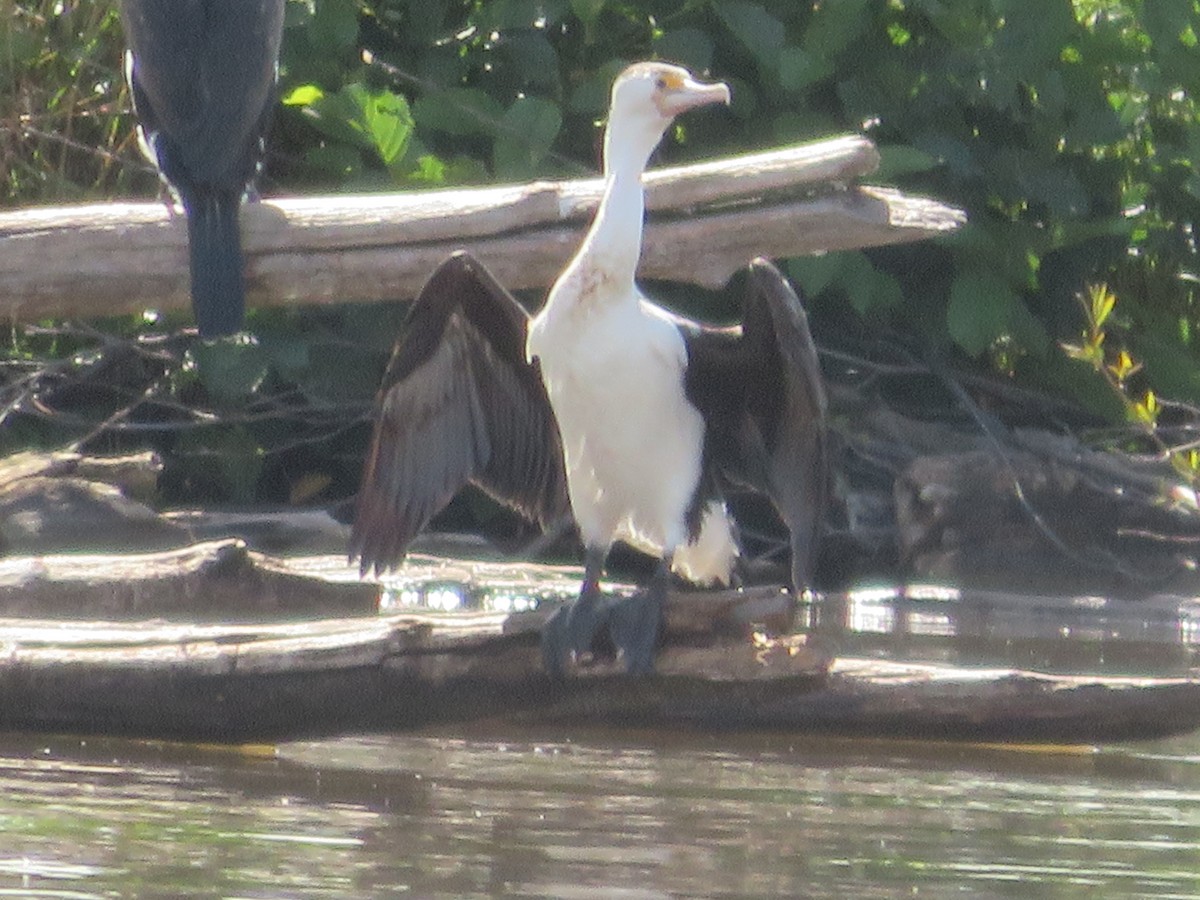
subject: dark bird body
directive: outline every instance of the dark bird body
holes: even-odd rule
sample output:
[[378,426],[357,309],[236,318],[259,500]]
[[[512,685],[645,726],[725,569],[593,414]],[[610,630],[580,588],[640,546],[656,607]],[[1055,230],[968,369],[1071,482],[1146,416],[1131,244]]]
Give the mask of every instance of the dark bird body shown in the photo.
[[245,303],[239,221],[239,207],[258,170],[276,97],[275,83],[285,0],[121,0],[121,16],[129,47],[128,74],[144,147],[182,203],[187,218],[192,301],[200,335],[209,339],[241,330]]
[[[570,508],[587,551],[581,597],[549,622],[543,637],[543,656],[552,672],[588,649],[605,628],[631,672],[651,671],[670,570],[696,583],[729,582],[739,550],[723,493],[731,486],[746,486],[768,496],[791,532],[793,588],[812,587],[814,553],[826,495],[825,403],[817,357],[800,300],[776,267],[761,259],[750,263],[740,327],[713,328],[675,316],[643,297],[634,282],[643,219],[642,169],[668,124],[683,109],[728,99],[726,86],[699,84],[685,70],[656,63],[631,66],[616,81],[605,149],[606,193],[583,246],[553,287],[543,308],[531,318],[474,259],[458,253],[439,268],[414,302],[379,394],[376,428],[359,495],[350,551],[365,570],[398,566],[409,542],[464,483],[471,482],[543,524]],[[612,603],[598,589],[605,559],[616,539],[660,558],[645,594]]]

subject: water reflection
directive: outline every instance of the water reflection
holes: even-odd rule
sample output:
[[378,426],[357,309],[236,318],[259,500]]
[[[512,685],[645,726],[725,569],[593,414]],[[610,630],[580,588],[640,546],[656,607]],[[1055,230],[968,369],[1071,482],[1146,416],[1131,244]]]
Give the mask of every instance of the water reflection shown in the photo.
[[1107,897],[1194,896],[1200,843],[1200,741],[1193,737],[1132,749],[1052,748],[1014,749],[867,741],[797,740],[781,735],[709,738],[622,732],[523,732],[479,727],[473,731],[361,737],[235,752],[156,744],[6,737],[0,748],[0,892],[29,896],[236,896],[240,897],[425,896],[626,897],[782,895],[812,897],[1005,896],[1018,890],[1044,896],[1077,896],[1085,886]]
[[1009,666],[1050,672],[1127,674],[1172,676],[1192,672],[1200,661],[1200,604],[1195,599],[1165,596],[1129,602],[1093,596],[1041,596],[982,591],[960,591],[945,586],[916,584],[899,587],[866,588],[818,599],[803,611],[804,630],[823,636],[840,654],[934,661],[977,666]]
[[[820,637],[835,654],[1061,672],[1176,676],[1187,673],[1200,664],[1200,599],[1162,595],[1131,601],[1089,595],[1067,596],[1005,593],[920,583],[863,587],[802,601],[797,614],[797,630]],[[434,565],[431,557],[390,580],[382,591],[380,611],[390,613],[417,609],[442,613],[520,613],[573,599],[578,592],[580,571],[573,567],[525,567],[502,565],[479,569],[484,576],[447,577],[443,572],[456,570],[452,564]],[[614,592],[631,592],[631,585],[607,585]]]

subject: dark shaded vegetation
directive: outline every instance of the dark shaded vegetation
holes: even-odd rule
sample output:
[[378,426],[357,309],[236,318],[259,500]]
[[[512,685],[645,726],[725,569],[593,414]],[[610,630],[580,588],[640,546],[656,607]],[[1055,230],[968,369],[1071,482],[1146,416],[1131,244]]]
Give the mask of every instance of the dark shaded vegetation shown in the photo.
[[[612,77],[627,60],[669,58],[731,82],[733,106],[686,117],[661,151],[659,162],[678,162],[862,129],[880,145],[884,163],[876,180],[964,207],[971,221],[959,234],[937,242],[789,261],[788,272],[809,295],[817,340],[839,354],[830,375],[916,361],[923,371],[889,381],[890,399],[937,417],[956,407],[954,393],[931,394],[928,361],[1064,397],[1083,410],[1066,415],[1056,400],[1030,409],[1024,394],[1002,411],[1062,427],[1120,425],[1149,395],[1179,402],[1161,419],[1103,431],[1104,438],[1135,448],[1140,428],[1175,427],[1177,444],[1190,441],[1191,404],[1200,402],[1194,228],[1200,205],[1197,39],[1200,7],[1194,0],[847,0],[817,4],[775,0],[653,0],[290,0],[283,52],[281,98],[261,187],[263,195],[405,189],[586,174],[598,168],[598,128]],[[333,502],[354,491],[367,437],[370,402],[404,308],[396,306],[250,311],[247,339],[201,347],[185,332],[183,315],[3,328],[0,452],[70,443],[96,453],[152,446],[166,457],[161,492],[164,503]],[[121,33],[112,3],[17,0],[15,16],[0,26],[0,202],[7,206],[156,195],[159,183],[136,149],[128,96],[120,74]],[[1121,299],[1104,324],[1108,350],[1125,349],[1137,370],[1121,367],[1120,399],[1100,368],[1061,352],[1089,328],[1077,298],[1090,282],[1106,281]],[[732,296],[694,291],[687,300],[693,314],[727,318],[737,307]]]

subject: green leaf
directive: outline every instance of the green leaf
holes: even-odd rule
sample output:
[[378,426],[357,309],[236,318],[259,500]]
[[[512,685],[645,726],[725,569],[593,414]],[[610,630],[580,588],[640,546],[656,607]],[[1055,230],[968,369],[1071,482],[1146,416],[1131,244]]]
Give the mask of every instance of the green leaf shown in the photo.
[[503,178],[517,180],[534,176],[547,155],[562,126],[562,115],[557,105],[545,99],[533,97],[518,98],[506,112],[499,123],[497,138],[493,147],[493,164],[496,174]]
[[363,162],[361,152],[355,148],[343,143],[334,143],[330,144],[320,144],[309,147],[304,154],[306,168],[330,178],[335,178],[340,181],[357,177],[362,170]]
[[596,23],[608,0],[570,0],[570,7],[573,14],[580,19],[589,33]]
[[246,335],[237,335],[213,341],[197,342],[189,352],[207,394],[217,405],[228,406],[243,402],[257,391],[264,381],[269,371],[269,359],[255,340]]
[[1019,301],[1007,284],[989,273],[974,271],[965,271],[957,275],[951,287],[946,314],[947,325],[950,336],[963,350],[972,355],[979,355],[988,349],[996,339],[1007,334],[1014,307]]
[[1110,290],[1106,284],[1095,284],[1088,287],[1087,292],[1090,303],[1091,324],[1097,329],[1103,328],[1115,307],[1117,299],[1116,295]]
[[872,18],[868,13],[869,0],[838,0],[817,5],[812,17],[811,23],[804,37],[803,47],[816,57],[828,60],[846,48],[872,25]]
[[441,159],[431,154],[424,154],[417,158],[416,165],[414,169],[406,173],[406,180],[412,183],[433,186],[440,186],[446,184],[446,165]]
[[779,53],[779,77],[782,87],[786,90],[794,92],[802,91],[832,73],[832,66],[824,59],[818,57],[799,47],[784,47]]
[[693,27],[684,27],[666,31],[652,44],[654,52],[658,58],[680,64],[696,72],[707,71],[711,65],[714,51],[714,41],[700,29]]
[[260,335],[259,340],[262,351],[270,361],[272,367],[279,377],[287,381],[297,381],[309,365],[309,344],[303,335],[291,332],[281,332],[270,335]]
[[899,285],[893,277],[878,270],[861,251],[842,252],[843,266],[836,283],[845,291],[851,304],[860,315],[864,315],[875,310],[898,306],[902,301],[902,294]]
[[724,2],[715,4],[715,10],[720,19],[744,47],[756,58],[760,65],[773,70],[778,65],[779,55],[785,39],[785,28],[781,21],[765,9],[762,4],[738,0],[738,2]]
[[318,86],[314,84],[303,84],[294,88],[282,97],[280,102],[285,106],[309,106],[315,103],[325,96],[325,92]]
[[287,0],[284,10],[284,28],[290,28],[304,26],[310,23],[315,13],[315,0]]
[[432,44],[442,39],[445,26],[449,0],[414,0],[416,2],[373,4],[376,14],[393,29],[403,29],[406,43],[410,42],[415,45]]
[[1032,313],[1024,300],[1020,296],[1013,294],[1014,301],[1009,310],[1008,331],[1016,345],[1034,357],[1044,358],[1049,355],[1054,345],[1043,323]]
[[559,74],[561,66],[558,54],[543,29],[518,29],[502,35],[496,46],[501,51],[508,62],[519,74],[521,81],[525,85],[544,89],[546,93],[558,93],[560,81]]
[[324,54],[334,55],[352,50],[356,45],[358,37],[358,3],[353,0],[316,0],[314,17],[306,30],[315,50]]
[[403,154],[414,131],[414,120],[407,101],[404,97],[386,90],[373,91],[362,85],[354,84],[346,89],[359,106],[359,120],[374,149],[385,165],[390,164]]
[[875,310],[899,306],[903,300],[901,288],[894,277],[877,269],[866,255],[858,251],[843,251],[815,256],[794,258],[788,262],[788,274],[800,284],[806,294],[814,297],[831,287],[840,289],[860,316]]
[[815,297],[824,291],[833,281],[841,269],[840,253],[824,253],[815,255],[791,258],[786,264],[789,277],[801,286],[805,294],[811,297]]
[[[340,343],[319,342],[310,347],[310,364],[301,381],[301,387],[307,396],[321,403],[358,403],[373,395],[377,387],[380,372],[376,367],[366,364],[367,360],[357,352],[353,353],[348,352],[349,348]],[[388,334],[377,334],[380,341],[395,338],[395,331]]]
[[419,128],[460,137],[494,134],[497,124],[504,113],[502,106],[488,94],[479,88],[451,87],[428,91],[417,99],[413,107],[413,115]]
[[406,99],[385,89],[370,88],[360,83],[353,83],[345,86],[335,94],[319,96],[303,110],[314,126],[324,134],[339,141],[375,152],[385,165],[390,164],[402,154],[412,136],[415,124]]
[[880,156],[880,165],[876,172],[871,175],[873,181],[893,182],[902,176],[929,171],[937,167],[940,163],[935,157],[915,147],[899,145],[889,145],[878,148]]
[[597,117],[603,116],[608,107],[611,87],[617,76],[627,66],[627,61],[621,57],[607,61],[592,73],[580,79],[573,88],[568,99],[567,108],[570,112]]
[[[561,20],[570,10],[569,0],[489,0],[489,2],[478,4],[474,22],[478,27],[491,31],[530,27],[537,22],[552,24]],[[418,4],[424,0],[412,0]]]
[[1066,165],[1053,165],[1051,167],[1031,172],[1021,179],[1021,184],[1031,200],[1043,202],[1053,213],[1067,217],[1084,217],[1089,213],[1091,204],[1087,192],[1074,173]]

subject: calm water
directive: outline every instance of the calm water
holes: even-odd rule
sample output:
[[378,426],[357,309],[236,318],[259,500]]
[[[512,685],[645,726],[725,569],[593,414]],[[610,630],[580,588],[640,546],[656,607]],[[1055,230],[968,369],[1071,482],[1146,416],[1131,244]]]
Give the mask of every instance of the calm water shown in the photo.
[[999,748],[826,740],[799,742],[782,736],[724,737],[630,733],[459,731],[357,738],[239,750],[76,738],[11,735],[0,738],[0,894],[37,897],[192,896],[252,897],[419,896],[655,897],[776,895],[817,897],[988,896],[1200,897],[1200,737],[1125,748]]
[[[1000,747],[744,735],[588,730],[563,726],[534,731],[494,723],[412,734],[366,735],[306,743],[224,748],[60,736],[0,735],[0,897],[300,897],[485,896],[643,898],[686,896],[1200,898],[1200,733],[1153,744],[1097,747]],[[837,605],[806,611],[804,626],[843,653],[1062,670],[1174,675],[1197,671],[1200,614],[1194,601],[1163,600],[1130,606],[1083,598],[963,598],[925,589],[860,593]]]

